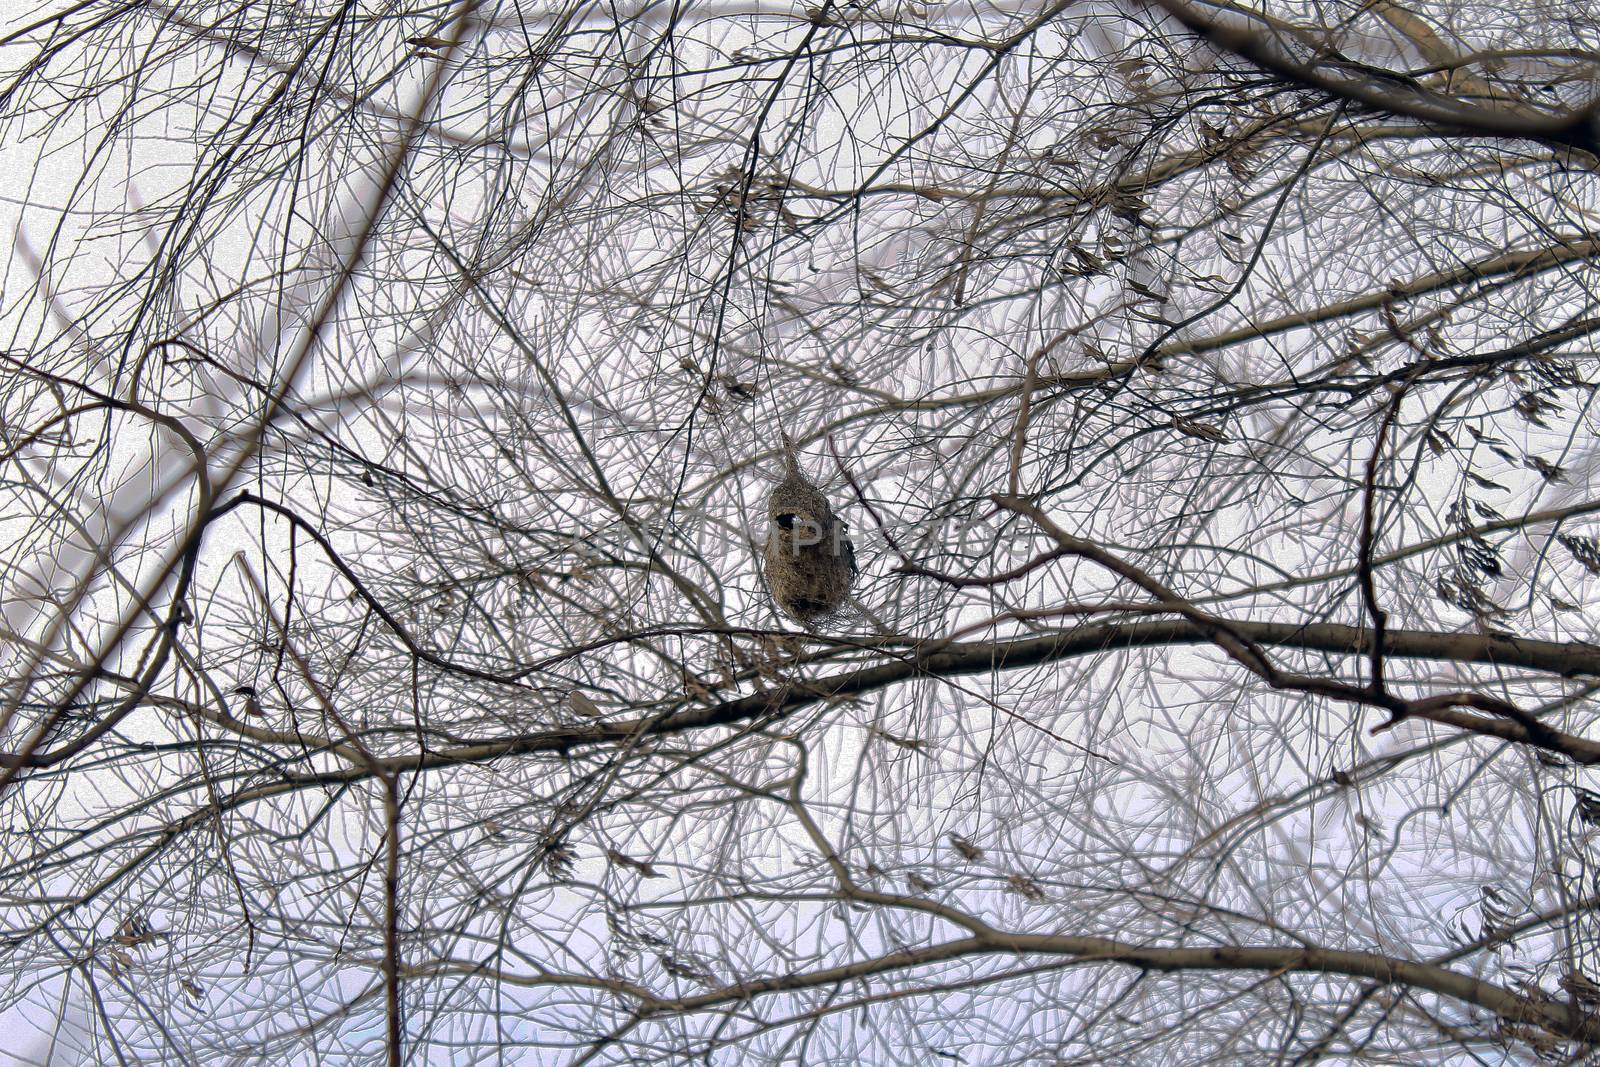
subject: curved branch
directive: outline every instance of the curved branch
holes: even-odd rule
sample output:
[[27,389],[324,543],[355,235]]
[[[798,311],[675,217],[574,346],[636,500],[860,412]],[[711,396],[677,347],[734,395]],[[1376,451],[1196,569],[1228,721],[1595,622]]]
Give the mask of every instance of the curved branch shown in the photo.
[[1482,1008],[1507,1021],[1535,1025],[1551,1033],[1589,1044],[1600,1044],[1600,1019],[1563,1004],[1534,1000],[1468,974],[1419,962],[1367,952],[1296,946],[1281,947],[1224,945],[1193,948],[1134,945],[1098,937],[1002,933],[975,935],[917,949],[905,949],[803,974],[785,975],[734,984],[697,996],[645,1006],[640,1013],[694,1012],[724,1004],[742,1002],[761,994],[832,986],[929,964],[991,953],[1023,953],[1075,957],[1085,963],[1115,963],[1152,971],[1248,971],[1337,975],[1420,989]]
[[1247,13],[1223,5],[1198,9],[1180,0],[1148,0],[1192,32],[1220,48],[1272,74],[1339,99],[1410,118],[1435,128],[1440,134],[1535,140],[1544,144],[1600,155],[1600,138],[1596,135],[1600,109],[1593,105],[1572,112],[1552,114],[1529,109],[1475,106],[1430,92],[1406,75],[1347,63],[1342,66],[1368,75],[1360,78],[1332,73],[1329,67],[1300,61],[1243,26],[1218,21],[1223,12],[1243,16]]
[[[666,714],[551,729],[378,759],[385,768],[422,770],[484,762],[517,755],[611,745],[770,718],[782,718],[799,709],[877,691],[902,682],[933,677],[956,677],[1026,667],[1114,650],[1212,643],[1212,630],[1188,619],[1088,625],[1066,633],[1012,641],[984,642],[932,642],[904,652],[891,662],[792,683],[785,687]],[[1388,630],[1384,641],[1387,659],[1423,659],[1521,668],[1559,675],[1600,675],[1600,646],[1490,635]],[[1305,624],[1229,621],[1230,629],[1257,645],[1352,656],[1370,654],[1371,630],[1338,623]],[[1542,727],[1550,735],[1539,739],[1520,721],[1474,716],[1453,707],[1433,707],[1423,699],[1413,716],[1549,749],[1581,764],[1600,764],[1600,742]],[[362,780],[370,775],[363,766],[298,775],[251,790],[245,802],[307,785],[330,785]]]

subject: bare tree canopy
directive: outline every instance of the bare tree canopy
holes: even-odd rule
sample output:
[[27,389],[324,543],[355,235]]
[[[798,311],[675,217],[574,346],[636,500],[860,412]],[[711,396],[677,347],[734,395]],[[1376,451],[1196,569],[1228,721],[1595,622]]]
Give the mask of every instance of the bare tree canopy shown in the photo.
[[[53,1],[0,29],[0,220],[13,239],[0,299],[0,1032],[23,1064],[1600,1064],[1600,441],[1600,6],[1573,2],[1125,0],[530,5],[519,0]],[[764,573],[799,511],[833,539],[826,598],[843,612],[778,611]],[[767,502],[787,468],[805,474],[804,509]]]

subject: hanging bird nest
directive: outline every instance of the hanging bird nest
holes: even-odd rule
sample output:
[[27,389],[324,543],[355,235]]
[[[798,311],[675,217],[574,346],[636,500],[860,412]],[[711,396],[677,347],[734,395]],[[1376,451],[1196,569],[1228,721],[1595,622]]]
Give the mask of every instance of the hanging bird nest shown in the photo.
[[785,478],[770,492],[767,503],[768,528],[764,553],[765,578],[774,601],[783,613],[808,628],[840,611],[848,601],[850,587],[857,572],[853,546],[847,535],[846,524],[837,517],[824,494],[802,472],[790,438],[783,434]]

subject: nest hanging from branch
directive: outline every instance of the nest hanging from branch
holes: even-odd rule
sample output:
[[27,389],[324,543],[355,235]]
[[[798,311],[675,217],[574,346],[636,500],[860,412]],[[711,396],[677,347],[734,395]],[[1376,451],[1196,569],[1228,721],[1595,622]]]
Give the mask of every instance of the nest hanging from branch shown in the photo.
[[784,435],[785,478],[769,493],[767,504],[768,528],[764,553],[764,566],[767,585],[775,603],[784,614],[808,627],[839,612],[846,604],[857,569],[852,544],[847,535],[846,524],[837,517],[824,494],[803,474],[791,441]]

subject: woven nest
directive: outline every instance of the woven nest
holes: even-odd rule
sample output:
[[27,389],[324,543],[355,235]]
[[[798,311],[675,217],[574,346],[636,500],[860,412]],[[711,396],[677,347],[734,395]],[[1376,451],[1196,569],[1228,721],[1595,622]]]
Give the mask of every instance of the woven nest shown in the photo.
[[844,525],[820,490],[805,478],[786,439],[786,474],[769,495],[767,505],[768,530],[764,551],[765,578],[774,601],[784,614],[808,627],[838,613],[847,603],[850,587],[857,571],[853,547]]

